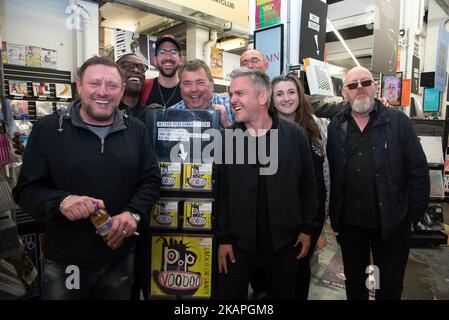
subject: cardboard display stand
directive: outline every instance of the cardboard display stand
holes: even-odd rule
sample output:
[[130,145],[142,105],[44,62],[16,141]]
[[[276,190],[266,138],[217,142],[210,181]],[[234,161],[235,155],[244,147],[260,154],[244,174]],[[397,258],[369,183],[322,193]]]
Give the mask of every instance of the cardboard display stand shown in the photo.
[[158,157],[162,180],[161,197],[157,204],[152,209],[149,226],[150,255],[148,259],[149,283],[149,299],[210,299],[213,294],[214,277],[213,266],[214,257],[213,226],[213,219],[216,203],[215,198],[216,188],[214,184],[215,172],[211,157],[203,153],[207,145],[213,142],[214,135],[219,134],[219,115],[217,111],[197,110],[150,110],[147,114],[147,124],[152,130],[153,143]]

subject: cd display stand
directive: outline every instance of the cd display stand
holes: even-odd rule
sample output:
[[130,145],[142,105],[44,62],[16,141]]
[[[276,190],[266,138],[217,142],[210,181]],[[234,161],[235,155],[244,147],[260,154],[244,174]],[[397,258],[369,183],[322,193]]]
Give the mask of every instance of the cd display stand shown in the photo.
[[444,229],[444,217],[443,212],[444,208],[444,204],[448,202],[448,196],[445,195],[445,191],[449,191],[444,182],[444,155],[443,151],[447,145],[448,127],[447,121],[443,120],[429,120],[411,119],[413,125],[419,138],[427,159],[429,169],[430,183],[430,194],[429,205],[422,219],[412,225],[412,232],[411,236],[412,244],[416,246],[431,245],[437,246],[447,244],[447,235],[442,232]]
[[212,231],[214,214],[216,210],[216,170],[211,157],[204,157],[203,151],[213,140],[212,132],[219,132],[218,112],[203,110],[165,110],[149,110],[146,121],[153,130],[153,139],[162,179],[161,196],[160,201],[152,209],[149,225],[149,240],[150,253],[148,271],[149,299],[211,299],[214,282],[213,270],[214,252]]

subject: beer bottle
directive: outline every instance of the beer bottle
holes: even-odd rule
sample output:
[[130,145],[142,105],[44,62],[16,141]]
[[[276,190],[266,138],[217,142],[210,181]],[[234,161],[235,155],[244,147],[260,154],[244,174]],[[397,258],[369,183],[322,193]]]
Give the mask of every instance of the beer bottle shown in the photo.
[[98,207],[98,204],[94,204],[95,208],[95,212],[94,213],[90,215],[90,219],[96,228],[96,233],[100,235],[104,238],[106,237],[112,226],[112,220],[110,216],[107,211]]

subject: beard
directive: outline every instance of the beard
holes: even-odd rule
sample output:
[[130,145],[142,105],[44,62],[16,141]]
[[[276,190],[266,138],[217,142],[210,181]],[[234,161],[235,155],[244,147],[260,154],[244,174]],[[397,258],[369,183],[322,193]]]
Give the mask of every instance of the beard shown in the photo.
[[359,98],[354,101],[351,106],[351,108],[354,112],[359,113],[361,114],[366,113],[372,109],[373,103],[372,99],[369,98],[371,97],[366,96],[365,97]]
[[178,69],[178,67],[175,68],[169,72],[164,72],[166,71],[162,68],[159,69],[159,72],[165,77],[169,78],[173,77],[176,73]]
[[116,109],[112,109],[110,113],[110,114],[103,115],[99,115],[95,113],[91,105],[90,104],[86,104],[85,107],[85,111],[89,118],[99,122],[105,122],[111,119],[114,115]]
[[141,91],[143,87],[143,83],[142,81],[140,85],[138,85],[134,83],[129,83],[127,80],[126,84],[125,91],[124,95],[135,97],[140,95]]
[[170,71],[165,71],[163,67],[163,63],[168,62],[169,62],[175,65],[176,63],[175,61],[169,60],[163,60],[160,65],[157,66],[160,73],[165,77],[170,78],[174,76],[179,68],[179,65],[175,67]]

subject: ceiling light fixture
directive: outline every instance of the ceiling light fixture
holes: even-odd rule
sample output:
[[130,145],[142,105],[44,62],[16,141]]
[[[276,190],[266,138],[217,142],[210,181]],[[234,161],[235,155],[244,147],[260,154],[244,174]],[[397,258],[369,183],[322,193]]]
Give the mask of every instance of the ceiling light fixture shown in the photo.
[[360,64],[350,49],[347,45],[345,41],[339,32],[335,27],[328,17],[327,19],[327,23],[335,34],[346,50],[357,66],[361,66]]

